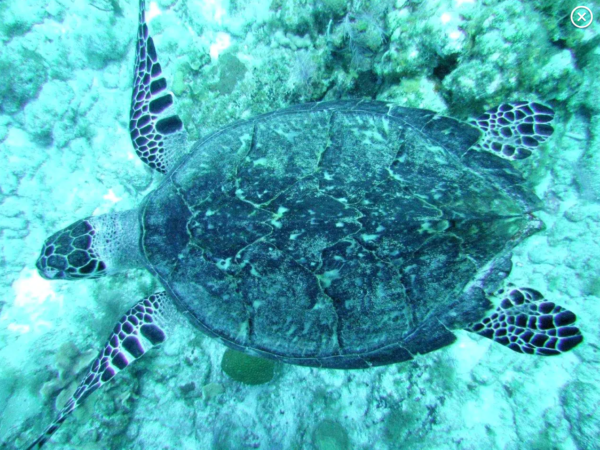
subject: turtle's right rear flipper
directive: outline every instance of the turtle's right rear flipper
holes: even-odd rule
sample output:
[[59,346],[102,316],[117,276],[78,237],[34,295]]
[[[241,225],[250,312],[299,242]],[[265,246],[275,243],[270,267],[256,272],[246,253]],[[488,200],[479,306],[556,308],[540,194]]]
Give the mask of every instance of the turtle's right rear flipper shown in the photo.
[[28,450],[41,448],[73,411],[84,402],[86,398],[110,380],[118,373],[143,355],[150,349],[161,344],[166,338],[165,326],[167,319],[167,315],[171,313],[171,303],[165,292],[160,292],[142,300],[129,310],[125,314],[117,324],[100,353],[93,362],[84,378],[73,395],[66,403],[53,423],[32,443],[26,448]]
[[530,156],[537,146],[546,141],[552,134],[554,130],[551,124],[554,118],[554,110],[540,103],[523,101],[503,104],[486,112],[470,123],[480,129],[483,135],[477,145],[482,149],[506,159],[513,160],[525,159]]
[[582,342],[583,337],[579,329],[573,325],[576,320],[575,314],[551,302],[546,301],[539,292],[529,288],[511,288],[496,310],[481,321],[466,327],[467,331],[471,331],[493,340],[517,352],[522,353],[548,356],[561,354],[572,349]]

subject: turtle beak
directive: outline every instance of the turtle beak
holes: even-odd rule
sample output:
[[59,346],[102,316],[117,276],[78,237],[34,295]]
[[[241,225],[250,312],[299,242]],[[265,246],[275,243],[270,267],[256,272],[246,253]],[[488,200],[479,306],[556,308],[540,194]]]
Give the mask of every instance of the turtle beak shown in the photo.
[[38,258],[35,265],[38,271],[38,272],[42,278],[48,279],[48,278],[42,265],[40,258]]
[[45,266],[44,262],[40,256],[36,262],[36,267],[41,277],[48,280],[61,279],[65,279],[65,272],[51,267]]

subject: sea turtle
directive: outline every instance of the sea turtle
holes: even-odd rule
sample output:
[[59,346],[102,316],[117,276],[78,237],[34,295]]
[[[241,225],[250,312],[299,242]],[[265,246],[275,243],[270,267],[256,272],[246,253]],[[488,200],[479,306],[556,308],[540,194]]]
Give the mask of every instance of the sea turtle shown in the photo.
[[554,355],[570,350],[583,340],[573,313],[547,300],[535,289],[501,285],[511,269],[511,249],[543,226],[532,213],[541,206],[510,160],[524,159],[553,133],[551,108],[532,101],[503,104],[467,124],[426,110],[404,108],[377,101],[351,100],[303,104],[235,123],[189,146],[181,119],[177,116],[145,19],[145,1],[141,0],[130,122],[131,139],[140,159],[166,177],[136,210],[82,219],[46,239],[36,267],[46,279],[96,278],[134,267],[146,267],[165,289],[141,300],[124,314],[77,389],[54,421],[29,448],[40,448],[79,404],[131,363],[168,338],[168,329],[186,316],[194,326],[228,346],[247,353],[294,364],[328,368],[355,369],[400,362],[451,344],[456,338],[451,330],[464,329],[480,334],[523,354]]

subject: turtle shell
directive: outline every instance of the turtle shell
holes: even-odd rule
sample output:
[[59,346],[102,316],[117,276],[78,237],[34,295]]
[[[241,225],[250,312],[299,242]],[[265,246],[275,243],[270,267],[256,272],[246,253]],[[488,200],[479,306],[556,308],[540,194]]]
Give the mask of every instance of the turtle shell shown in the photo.
[[467,124],[429,111],[398,107],[379,102],[341,101],[297,106],[236,123],[201,140],[140,207],[140,222],[143,230],[140,245],[148,267],[198,328],[236,349],[290,363],[320,367],[355,368],[399,362],[450,344],[456,338],[449,330],[482,318],[489,304],[481,290],[482,273],[540,225],[529,213],[538,207],[538,199],[523,187],[523,179],[506,160],[469,148],[479,140],[481,131]]

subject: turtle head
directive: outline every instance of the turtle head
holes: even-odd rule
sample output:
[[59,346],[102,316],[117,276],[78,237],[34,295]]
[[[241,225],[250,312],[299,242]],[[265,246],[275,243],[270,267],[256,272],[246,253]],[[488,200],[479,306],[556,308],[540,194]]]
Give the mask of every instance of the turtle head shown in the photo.
[[89,218],[76,222],[49,237],[45,242],[40,255],[36,263],[37,269],[42,277],[48,279],[69,279],[96,278],[106,274],[106,263],[100,259],[93,245],[96,232]]
[[41,276],[46,279],[63,279],[74,280],[86,278],[97,278],[139,265],[139,253],[137,249],[139,234],[137,223],[132,212],[124,212],[91,217],[77,221],[46,239],[37,261],[36,266]]

